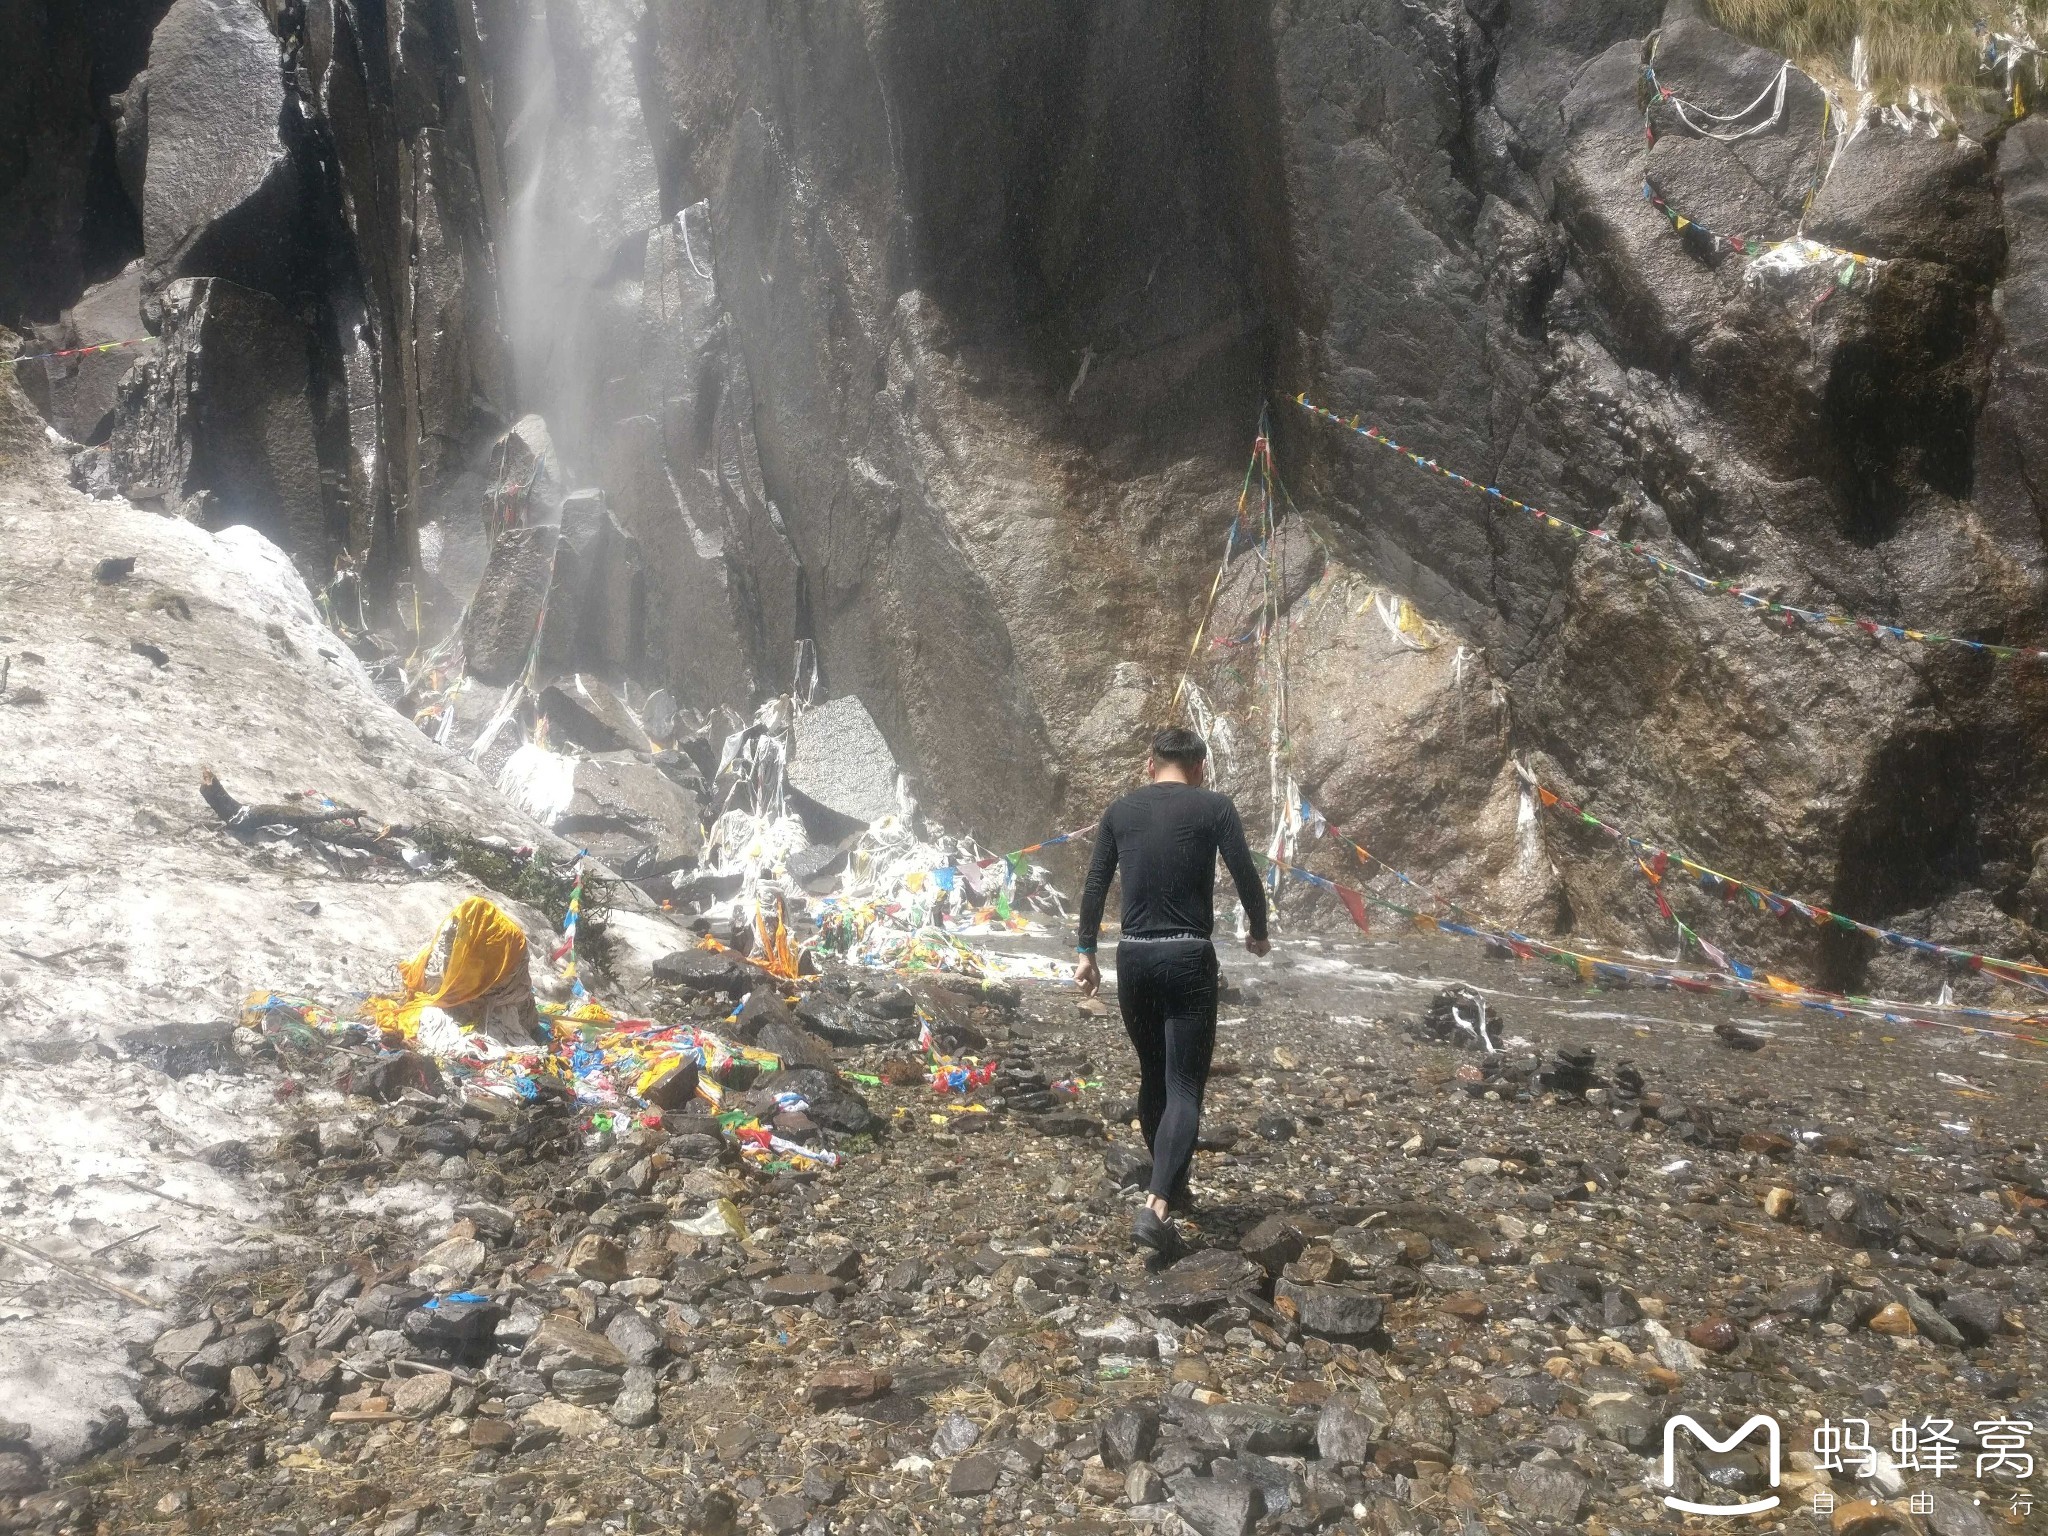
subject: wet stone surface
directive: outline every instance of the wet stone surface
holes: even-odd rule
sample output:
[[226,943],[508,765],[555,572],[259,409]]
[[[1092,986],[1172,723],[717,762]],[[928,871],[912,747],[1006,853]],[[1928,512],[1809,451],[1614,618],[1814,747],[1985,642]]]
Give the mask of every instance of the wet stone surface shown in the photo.
[[[1119,1026],[1051,987],[948,1001],[1004,1069],[969,1101],[932,1092],[901,1042],[841,1034],[835,1065],[780,1074],[810,1090],[812,1139],[848,1154],[836,1171],[749,1167],[690,1105],[601,1134],[572,1106],[461,1103],[421,1093],[308,1107],[305,1129],[258,1149],[297,1181],[283,1216],[307,1257],[224,1278],[134,1347],[140,1413],[83,1464],[46,1466],[29,1427],[0,1429],[0,1513],[8,1529],[358,1532],[1096,1530],[1452,1532],[1659,1527],[1663,1423],[1681,1411],[1723,1435],[1759,1411],[1787,1426],[1781,1495],[1803,1507],[1824,1489],[1867,1530],[2004,1531],[2013,1483],[1968,1477],[1998,1420],[2048,1421],[2029,1342],[2042,1323],[2043,1160],[2033,1127],[2038,1068],[1961,1037],[1887,1040],[1830,1020],[1743,1018],[1755,1051],[1713,1033],[1722,1011],[1642,994],[1585,995],[1505,965],[1473,964],[1505,1052],[1490,1059],[1427,1025],[1433,983],[1404,978],[1444,954],[1295,943],[1295,959],[1260,968],[1260,1006],[1225,1011],[1182,1261],[1149,1269],[1127,1239],[1143,1145],[1121,1118],[1136,1085]],[[1812,1426],[1865,1418],[1881,1450],[1898,1422],[1953,1420],[1965,1477],[1928,1514],[1905,1506],[1934,1481],[1882,1461],[1867,1479],[1815,1465]],[[1687,1447],[1680,1496],[1729,1502],[1768,1486],[1759,1453]],[[798,1002],[895,1019],[881,986],[860,978]],[[1047,1134],[1037,1105],[1070,1076],[1090,1085],[1051,1112],[1092,1122],[1093,1135]],[[724,1005],[680,981],[664,1006],[705,1015]]]

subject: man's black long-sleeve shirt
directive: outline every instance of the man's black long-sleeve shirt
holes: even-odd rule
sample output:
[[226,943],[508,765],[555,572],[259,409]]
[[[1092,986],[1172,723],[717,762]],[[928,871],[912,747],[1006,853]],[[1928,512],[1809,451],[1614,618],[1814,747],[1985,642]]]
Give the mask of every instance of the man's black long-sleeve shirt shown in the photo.
[[1113,802],[1102,818],[1080,907],[1078,949],[1091,954],[1095,949],[1110,884],[1121,864],[1123,897],[1122,932],[1127,937],[1212,936],[1215,863],[1220,853],[1232,876],[1249,920],[1251,938],[1263,941],[1267,935],[1267,901],[1237,811],[1228,796],[1174,781],[1151,783]]

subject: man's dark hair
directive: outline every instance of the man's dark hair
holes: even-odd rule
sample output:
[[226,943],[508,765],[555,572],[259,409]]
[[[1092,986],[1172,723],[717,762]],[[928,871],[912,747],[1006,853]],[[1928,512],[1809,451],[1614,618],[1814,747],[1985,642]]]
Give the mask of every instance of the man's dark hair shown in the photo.
[[1207,745],[1200,735],[1186,728],[1174,727],[1159,732],[1151,744],[1151,755],[1158,761],[1189,767],[1202,763],[1208,755]]

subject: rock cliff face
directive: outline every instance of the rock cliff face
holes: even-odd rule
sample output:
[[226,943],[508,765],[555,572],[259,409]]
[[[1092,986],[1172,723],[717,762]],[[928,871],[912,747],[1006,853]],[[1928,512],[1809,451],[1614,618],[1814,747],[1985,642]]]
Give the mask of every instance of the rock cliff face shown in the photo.
[[[1773,129],[1725,143],[1638,99],[1647,38],[1664,88],[1723,113],[1767,90],[1782,62],[1718,30],[1684,0],[1286,0],[1275,5],[879,0],[862,7],[687,0],[197,0],[9,10],[41,65],[0,85],[0,119],[30,139],[0,144],[0,316],[59,347],[99,336],[129,306],[157,337],[115,392],[99,359],[25,379],[60,429],[89,442],[80,479],[208,521],[253,521],[318,578],[346,555],[383,602],[412,589],[452,625],[470,586],[421,558],[525,507],[508,430],[536,412],[566,492],[585,489],[579,605],[555,658],[707,707],[787,689],[796,642],[813,640],[825,693],[861,697],[929,807],[1006,846],[1082,818],[1134,765],[1141,732],[1168,712],[1232,522],[1260,412],[1302,517],[1284,561],[1289,714],[1277,744],[1261,701],[1282,645],[1202,647],[1193,676],[1237,736],[1232,781],[1255,811],[1285,777],[1372,848],[1522,922],[1666,938],[1640,877],[1604,840],[1531,815],[1512,761],[1612,819],[1783,889],[1969,945],[2030,952],[2048,810],[2048,673],[1969,651],[1782,626],[1430,475],[1292,405],[1300,392],[1472,477],[1772,598],[2006,644],[2042,643],[2041,391],[2048,128],[1969,121],[1960,132],[1838,98],[1824,134],[1821,90],[1795,72]],[[1731,947],[1857,984],[1871,957],[1797,927],[1715,919],[1691,915]],[[1882,259],[1773,275],[1700,233],[1808,238]],[[1257,557],[1239,554],[1214,638],[1237,640]]]

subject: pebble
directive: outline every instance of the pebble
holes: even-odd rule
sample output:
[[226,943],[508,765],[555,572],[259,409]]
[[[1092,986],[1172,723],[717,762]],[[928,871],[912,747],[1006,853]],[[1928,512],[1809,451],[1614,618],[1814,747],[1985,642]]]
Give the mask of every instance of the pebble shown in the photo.
[[1740,1341],[1740,1332],[1734,1323],[1725,1317],[1712,1317],[1691,1325],[1687,1330],[1686,1339],[1696,1347],[1711,1353],[1725,1353],[1733,1349]]
[[646,1367],[637,1365],[628,1368],[620,1378],[617,1392],[610,1405],[609,1413],[614,1422],[630,1428],[640,1428],[654,1423],[658,1416],[657,1379],[655,1373]]
[[932,1454],[936,1459],[945,1460],[962,1455],[973,1448],[980,1440],[980,1427],[964,1414],[956,1412],[947,1415],[940,1423],[932,1441]]
[[1907,1308],[1899,1302],[1892,1302],[1883,1306],[1869,1318],[1867,1325],[1873,1332],[1902,1337],[1909,1337],[1917,1333],[1917,1328]]
[[807,1402],[814,1412],[873,1401],[888,1392],[892,1384],[889,1373],[853,1365],[832,1365],[813,1376],[806,1393]]
[[455,1387],[451,1377],[437,1373],[423,1373],[402,1378],[393,1385],[390,1392],[391,1409],[408,1419],[424,1419],[439,1413],[447,1404]]
[[522,1420],[522,1428],[545,1430],[565,1438],[594,1439],[606,1431],[609,1421],[605,1415],[593,1409],[549,1398],[537,1404],[526,1412]]
[[992,1492],[998,1484],[1001,1474],[1001,1467],[995,1459],[987,1455],[968,1455],[955,1463],[947,1479],[947,1492],[954,1497],[979,1496]]

